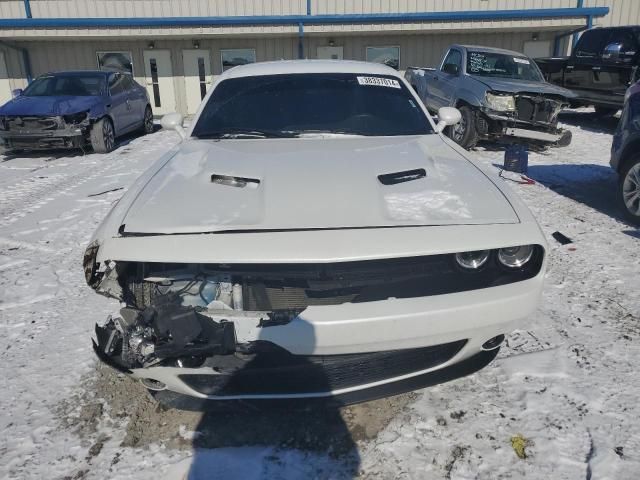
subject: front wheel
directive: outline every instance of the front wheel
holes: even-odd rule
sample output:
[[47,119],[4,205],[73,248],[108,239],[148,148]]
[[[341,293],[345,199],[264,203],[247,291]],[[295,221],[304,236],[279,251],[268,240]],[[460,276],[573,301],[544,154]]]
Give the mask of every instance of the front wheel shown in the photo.
[[459,108],[461,115],[461,120],[456,124],[449,127],[448,126],[447,135],[462,147],[466,149],[472,148],[478,142],[478,135],[476,127],[474,110],[467,106],[463,106]]
[[143,130],[144,134],[148,134],[153,133],[154,129],[154,125],[152,109],[148,104],[145,109],[143,121]]
[[618,192],[618,198],[627,219],[634,224],[640,225],[640,154],[636,154],[626,165],[621,172],[619,179]]
[[90,140],[92,148],[97,153],[110,153],[115,147],[115,134],[112,122],[107,116],[94,123],[90,133]]

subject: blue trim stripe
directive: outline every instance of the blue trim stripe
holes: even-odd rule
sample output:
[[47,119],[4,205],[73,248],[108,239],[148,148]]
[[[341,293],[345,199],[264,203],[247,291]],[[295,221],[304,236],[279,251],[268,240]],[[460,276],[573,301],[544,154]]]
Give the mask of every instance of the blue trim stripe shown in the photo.
[[522,20],[544,18],[561,18],[603,16],[609,13],[609,7],[595,7],[591,8],[565,8],[473,11],[365,14],[323,15],[250,16],[206,17],[149,17],[127,18],[46,18],[0,19],[0,28],[63,28],[86,27],[159,27],[186,26],[275,25],[295,25],[302,23],[306,25],[378,23],[432,21],[472,21],[495,20]]

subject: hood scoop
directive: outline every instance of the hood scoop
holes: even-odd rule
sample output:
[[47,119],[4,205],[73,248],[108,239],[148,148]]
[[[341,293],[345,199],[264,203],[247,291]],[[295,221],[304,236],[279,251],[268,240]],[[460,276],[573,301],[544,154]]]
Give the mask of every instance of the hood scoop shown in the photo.
[[257,188],[260,183],[259,179],[244,177],[224,175],[212,174],[211,177],[211,182],[216,184],[239,188]]
[[422,168],[418,168],[420,169],[415,169],[379,175],[378,179],[380,183],[386,186],[398,184],[416,180],[426,177],[426,171]]

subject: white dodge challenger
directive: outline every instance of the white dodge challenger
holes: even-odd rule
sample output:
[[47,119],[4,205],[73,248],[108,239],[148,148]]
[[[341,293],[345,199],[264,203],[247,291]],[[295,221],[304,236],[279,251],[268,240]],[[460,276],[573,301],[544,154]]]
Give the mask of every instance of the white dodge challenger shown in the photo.
[[179,408],[204,409],[225,400],[265,402],[297,399],[352,403],[428,386],[478,371],[494,358],[505,336],[536,308],[542,290],[546,241],[531,213],[501,181],[440,132],[460,119],[458,110],[443,107],[436,123],[404,79],[388,66],[358,62],[300,60],[238,66],[224,73],[210,90],[186,132],[177,113],[164,117],[163,127],[176,129],[184,140],[154,163],[123,196],[98,229],[83,258],[87,283],[99,293],[121,300],[121,313],[97,324],[94,348],[101,361],[140,380],[160,402]]

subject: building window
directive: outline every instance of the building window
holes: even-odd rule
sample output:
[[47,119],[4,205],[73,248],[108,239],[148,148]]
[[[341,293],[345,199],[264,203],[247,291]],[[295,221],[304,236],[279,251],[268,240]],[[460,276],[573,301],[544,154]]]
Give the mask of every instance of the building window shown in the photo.
[[125,72],[133,75],[132,56],[130,52],[122,51],[115,51],[113,52],[97,52],[97,62],[99,70]]
[[220,51],[221,55],[222,70],[225,71],[239,65],[243,65],[256,62],[256,53],[255,49],[224,49]]
[[398,70],[400,66],[400,46],[383,46],[379,47],[366,47],[366,61],[368,62],[381,63]]

